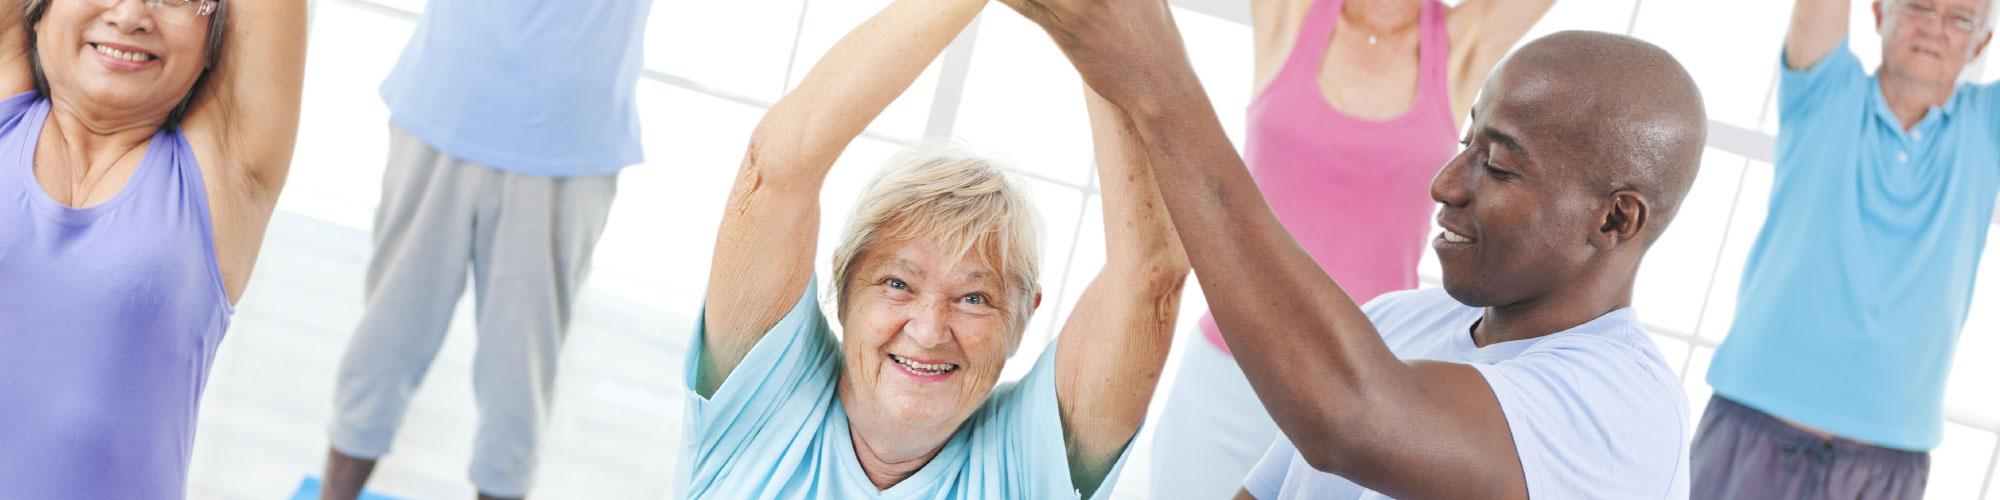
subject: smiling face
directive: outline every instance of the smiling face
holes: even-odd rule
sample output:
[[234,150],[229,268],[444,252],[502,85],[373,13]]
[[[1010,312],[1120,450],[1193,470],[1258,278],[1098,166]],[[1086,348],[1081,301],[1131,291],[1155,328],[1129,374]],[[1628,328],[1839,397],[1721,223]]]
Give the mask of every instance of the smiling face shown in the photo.
[[860,257],[843,291],[844,369],[842,384],[850,392],[843,400],[851,413],[883,417],[897,425],[920,429],[955,429],[986,399],[995,386],[1008,358],[1017,350],[1025,317],[1019,316],[1021,292],[990,259],[977,255],[956,255],[928,239],[883,241]]
[[925,143],[905,150],[864,190],[833,261],[836,308],[843,328],[843,370],[839,385],[840,398],[857,433],[881,439],[945,439],[990,395],[1007,360],[1018,348],[1022,332],[1039,302],[1039,223],[1025,190],[1010,179],[999,164],[946,143]]
[[1572,158],[1559,148],[1546,147],[1535,139],[1549,136],[1550,128],[1563,126],[1541,110],[1560,101],[1557,85],[1546,79],[1525,79],[1502,68],[1489,83],[1475,107],[1464,150],[1441,169],[1430,188],[1433,199],[1441,204],[1437,220],[1445,230],[1432,241],[1442,266],[1443,286],[1457,301],[1476,307],[1508,305],[1538,297],[1572,279],[1591,255],[1588,241],[1596,206],[1595,199],[1564,167]]
[[1444,287],[1456,300],[1478,308],[1537,303],[1575,285],[1617,283],[1628,290],[1644,252],[1669,224],[1697,174],[1706,133],[1706,117],[1694,81],[1671,55],[1653,45],[1622,35],[1572,31],[1553,34],[1527,44],[1494,70],[1474,108],[1464,150],[1441,169],[1430,188],[1433,199],[1441,204],[1437,220],[1444,230],[1433,242],[1442,266]]
[[[1882,72],[1887,75],[1942,85],[1953,84],[1968,63],[1973,61],[1991,39],[1989,11],[1991,0],[1888,0],[1874,3],[1878,33],[1882,36]],[[1930,19],[1931,13],[1935,13],[1936,19]]]
[[196,14],[203,4],[148,6],[143,0],[44,0],[48,3],[40,19],[34,23],[36,57],[52,98],[68,106],[111,115],[164,119],[186,99],[210,62],[210,16]]

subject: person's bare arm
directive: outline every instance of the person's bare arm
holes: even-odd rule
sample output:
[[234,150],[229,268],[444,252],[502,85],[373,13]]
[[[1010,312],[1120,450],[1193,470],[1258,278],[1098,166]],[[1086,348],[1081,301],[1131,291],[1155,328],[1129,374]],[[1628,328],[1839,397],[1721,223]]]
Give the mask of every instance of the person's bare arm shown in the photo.
[[730,194],[715,247],[704,311],[705,331],[699,391],[712,395],[754,345],[798,301],[809,280],[818,232],[820,190],[831,166],[851,141],[922,73],[926,66],[977,16],[985,0],[898,0],[849,33],[823,56],[795,89],[773,105],[755,129]]
[[1046,28],[1089,84],[1131,117],[1146,148],[1159,190],[1226,341],[1279,427],[1314,468],[1338,474],[1366,487],[1396,497],[1525,498],[1525,482],[1505,417],[1485,379],[1469,365],[1401,361],[1391,352],[1363,312],[1317,265],[1278,222],[1226,136],[1189,64],[1167,4],[1161,0],[1002,0]]
[[210,23],[226,16],[229,26],[218,59],[187,109],[181,126],[204,166],[217,244],[217,256],[231,302],[240,297],[254,266],[268,222],[289,172],[299,123],[307,39],[307,0],[228,1],[226,7],[210,15]]
[[1057,390],[1073,480],[1089,494],[1106,475],[1142,423],[1168,353],[1189,264],[1159,196],[1139,138],[1125,114],[1085,88],[1102,196],[1107,263],[1088,286],[1063,326],[1056,359]]
[[1451,56],[1450,80],[1455,116],[1462,119],[1489,73],[1553,6],[1556,0],[1467,0],[1452,8],[1449,15]]
[[1312,0],[1249,0],[1253,41],[1253,82],[1252,91],[1259,93],[1274,80],[1288,59],[1299,34],[1303,17],[1312,4]]
[[1785,42],[1784,53],[1788,68],[1795,70],[1805,70],[1814,66],[1839,44],[1847,34],[1852,5],[1850,0],[1796,0]]
[[5,7],[0,9],[0,97],[15,95],[33,89],[34,84],[28,50],[27,32],[21,1],[5,2]]
[[1249,493],[1246,488],[1239,488],[1238,492],[1232,497],[1236,500],[1257,500],[1255,496]]

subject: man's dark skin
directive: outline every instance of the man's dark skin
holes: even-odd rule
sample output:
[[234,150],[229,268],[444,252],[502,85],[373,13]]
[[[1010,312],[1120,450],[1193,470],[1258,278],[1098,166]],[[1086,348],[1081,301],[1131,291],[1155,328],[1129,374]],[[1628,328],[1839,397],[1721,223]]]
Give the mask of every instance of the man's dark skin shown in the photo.
[[[1310,466],[1398,498],[1527,498],[1526,482],[1505,416],[1485,378],[1467,364],[1398,360],[1360,309],[1291,238],[1272,213],[1226,136],[1189,64],[1165,0],[1001,0],[1048,30],[1088,84],[1131,117],[1143,141],[1159,187],[1221,331],[1267,410]],[[1446,289],[1454,299],[1484,311],[1469,333],[1479,346],[1558,333],[1629,305],[1639,261],[1669,223],[1697,173],[1707,125],[1698,90],[1682,67],[1658,47],[1621,35],[1566,31],[1531,43],[1494,71],[1475,107],[1464,151],[1442,168],[1431,188],[1442,227],[1472,239],[1471,243],[1437,243]]]

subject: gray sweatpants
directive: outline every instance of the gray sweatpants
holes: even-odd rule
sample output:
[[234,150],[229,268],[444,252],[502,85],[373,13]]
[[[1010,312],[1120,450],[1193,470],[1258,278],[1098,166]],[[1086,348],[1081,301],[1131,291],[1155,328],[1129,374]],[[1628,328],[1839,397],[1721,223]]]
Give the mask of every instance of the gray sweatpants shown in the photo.
[[1717,395],[1712,398],[1697,431],[1691,452],[1691,498],[1732,500],[1877,499],[1921,499],[1925,489],[1930,461],[1928,454],[1884,448],[1839,438],[1827,439],[1794,427],[1760,411]]
[[502,171],[443,155],[422,140],[392,125],[390,151],[365,287],[366,307],[341,363],[335,394],[334,418],[329,431],[333,448],[355,458],[376,459],[388,452],[412,396],[442,344],[456,304],[464,291],[468,266],[474,279],[478,338],[474,364],[474,393],[480,416],[469,477],[483,494],[511,497],[524,496],[531,485],[540,435],[551,405],[557,361],[577,293],[607,219],[616,189],[615,175],[567,178],[541,177]]

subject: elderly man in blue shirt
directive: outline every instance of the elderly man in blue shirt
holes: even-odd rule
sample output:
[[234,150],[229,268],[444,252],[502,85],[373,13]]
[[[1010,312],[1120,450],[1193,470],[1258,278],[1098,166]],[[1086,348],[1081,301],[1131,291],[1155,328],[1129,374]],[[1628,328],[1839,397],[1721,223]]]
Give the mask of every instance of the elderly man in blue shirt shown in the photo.
[[480,416],[469,477],[484,498],[523,498],[532,485],[539,441],[552,400],[557,361],[576,297],[609,214],[619,169],[642,161],[635,95],[642,63],[641,44],[651,0],[571,0],[560,2],[430,0],[396,67],[380,90],[391,111],[390,150],[366,283],[366,306],[339,370],[324,498],[354,498],[394,439],[411,397],[441,345],[470,270],[475,279],[479,339],[474,364],[474,393]]
[[1734,327],[1714,358],[1707,380],[1717,392],[1699,426],[1692,450],[1694,498],[1919,498],[1923,494],[1931,450],[1941,443],[1944,389],[1953,352],[1971,305],[1975,275],[2000,193],[2000,90],[1991,84],[1959,85],[1958,76],[1992,39],[1991,0],[1882,0],[1872,6],[1882,41],[1882,63],[1871,76],[1846,45],[1850,0],[1797,0],[1783,53],[1775,175],[1768,217],[1745,269]]

